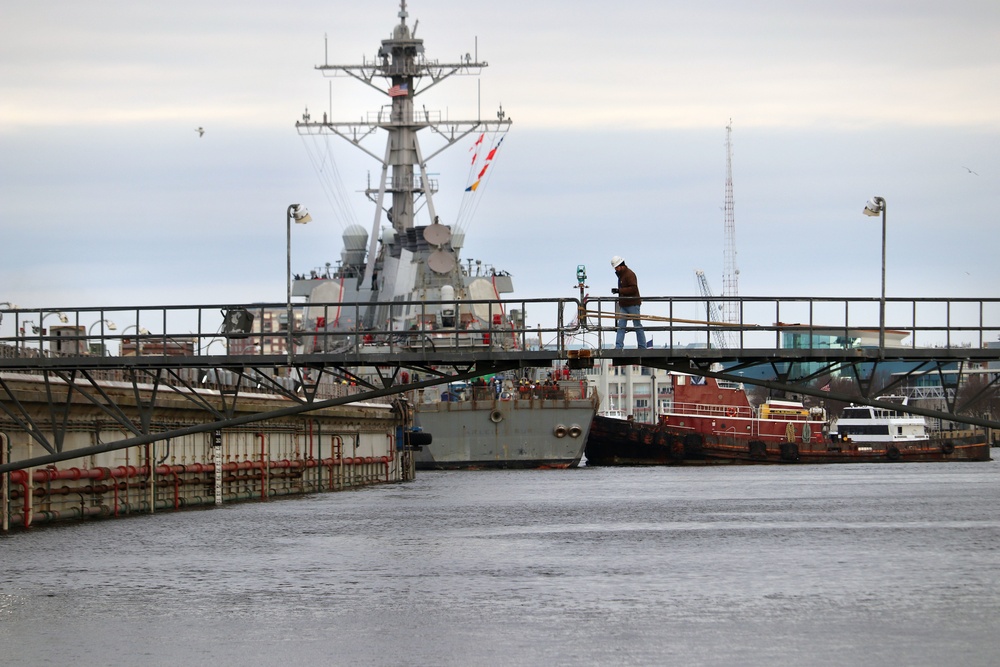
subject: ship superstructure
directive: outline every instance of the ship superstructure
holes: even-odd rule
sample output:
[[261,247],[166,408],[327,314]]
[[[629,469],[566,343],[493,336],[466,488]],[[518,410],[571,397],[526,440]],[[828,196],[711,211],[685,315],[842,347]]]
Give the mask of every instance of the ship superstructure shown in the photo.
[[[349,76],[385,94],[388,104],[358,121],[313,120],[308,112],[295,124],[300,133],[338,135],[377,161],[380,167],[377,185],[366,187],[365,194],[374,204],[374,217],[370,232],[356,224],[346,229],[339,267],[327,278],[297,280],[294,293],[315,302],[433,301],[495,298],[512,290],[510,276],[498,270],[474,272],[463,265],[459,256],[465,233],[439,219],[434,200],[438,184],[428,171],[429,160],[462,140],[489,137],[492,145],[498,147],[511,122],[500,109],[493,120],[447,120],[417,103],[417,97],[453,75],[476,75],[488,64],[468,54],[457,62],[444,63],[426,58],[423,42],[407,22],[406,0],[400,2],[399,21],[371,61],[353,65],[326,64],[316,67],[326,76]],[[417,325],[422,329],[462,325],[468,325],[473,317],[485,320],[489,309],[471,308],[462,313],[441,313],[436,306],[390,308],[383,306],[364,310],[362,322],[354,322],[355,312],[344,312],[326,323],[327,330],[382,329],[388,322],[396,332]],[[444,143],[425,156],[418,135],[425,130]],[[388,134],[383,151],[370,148],[363,142],[382,133]],[[428,218],[418,225],[418,213]]]
[[[358,121],[334,122],[325,113],[319,122],[306,113],[296,125],[299,133],[343,138],[379,163],[378,184],[369,184],[364,193],[375,206],[370,233],[357,223],[347,226],[339,264],[297,279],[292,294],[309,299],[303,329],[324,334],[302,336],[304,350],[334,352],[357,345],[362,352],[405,346],[451,346],[513,349],[519,344],[513,332],[524,329],[522,309],[505,310],[500,296],[513,291],[511,275],[481,262],[461,261],[463,213],[476,207],[460,205],[457,222],[441,220],[434,202],[439,186],[427,162],[459,141],[469,143],[473,166],[462,199],[481,197],[498,150],[512,122],[500,107],[494,119],[452,120],[429,110],[415,99],[454,75],[478,74],[487,64],[469,53],[455,62],[444,63],[426,58],[423,42],[409,24],[404,0],[390,37],[382,40],[375,58],[358,65],[319,65],[325,75],[350,77],[385,94],[388,104]],[[467,391],[420,391],[413,396],[415,425],[429,434],[433,442],[415,455],[418,468],[497,468],[568,467],[578,465],[598,402],[582,377],[560,376],[541,389],[526,386],[527,377],[548,379],[547,369],[523,369],[523,375],[489,378],[490,385]],[[441,145],[425,153],[418,136],[431,134]],[[370,149],[364,142],[385,132],[384,149]],[[357,376],[377,376],[377,369],[356,369]]]

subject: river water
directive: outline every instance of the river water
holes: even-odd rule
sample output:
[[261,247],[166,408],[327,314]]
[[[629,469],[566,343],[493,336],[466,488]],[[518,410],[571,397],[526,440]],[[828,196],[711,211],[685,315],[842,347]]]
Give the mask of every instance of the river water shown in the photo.
[[685,468],[584,468],[563,471],[423,472],[411,483],[272,502],[45,528],[0,537],[0,663],[7,665],[575,665],[998,665],[1000,655],[1000,462],[984,463]]

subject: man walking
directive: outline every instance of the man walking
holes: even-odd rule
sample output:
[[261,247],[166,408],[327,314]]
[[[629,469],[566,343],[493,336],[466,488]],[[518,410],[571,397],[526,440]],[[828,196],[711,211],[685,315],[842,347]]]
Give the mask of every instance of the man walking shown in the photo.
[[627,267],[623,258],[615,255],[610,261],[618,277],[618,287],[613,289],[611,293],[619,295],[616,321],[617,331],[615,349],[623,349],[628,317],[625,315],[633,315],[632,319],[639,349],[644,349],[646,345],[645,333],[639,316],[641,301],[640,294],[635,273]]

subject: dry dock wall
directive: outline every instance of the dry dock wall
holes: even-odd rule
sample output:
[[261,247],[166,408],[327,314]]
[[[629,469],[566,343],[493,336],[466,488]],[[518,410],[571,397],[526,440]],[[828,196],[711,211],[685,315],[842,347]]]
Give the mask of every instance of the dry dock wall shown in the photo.
[[[353,403],[213,432],[192,434],[128,448],[64,461],[57,465],[25,469],[0,475],[0,512],[3,532],[47,523],[154,513],[246,501],[265,501],[273,498],[357,488],[370,485],[407,481],[413,478],[413,457],[396,442],[407,413],[387,403]],[[109,443],[128,437],[132,434],[91,403],[58,396],[50,404],[38,379],[27,376],[18,379],[4,378],[18,402],[39,415],[34,424],[48,423],[42,414],[53,405],[68,405],[62,444],[63,452]],[[150,432],[163,432],[209,421],[204,410],[183,397],[158,396],[151,413]],[[0,462],[25,460],[48,453],[18,424],[5,416],[0,421]],[[235,416],[287,407],[290,401],[277,395],[241,396]],[[133,386],[109,383],[104,390],[130,419],[139,420]],[[206,391],[201,398],[221,404],[223,399]],[[55,433],[41,432],[49,442],[56,442]]]

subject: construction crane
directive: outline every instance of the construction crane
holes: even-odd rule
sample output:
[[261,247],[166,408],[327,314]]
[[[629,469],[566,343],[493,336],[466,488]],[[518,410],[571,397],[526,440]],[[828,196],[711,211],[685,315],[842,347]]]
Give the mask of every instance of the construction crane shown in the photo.
[[[715,300],[703,270],[695,270],[695,274],[697,278],[702,297],[706,299],[707,307],[706,317],[712,323],[716,323],[725,321],[720,311],[718,304]],[[718,349],[727,349],[731,347],[726,332],[714,325],[711,330],[712,336]]]

